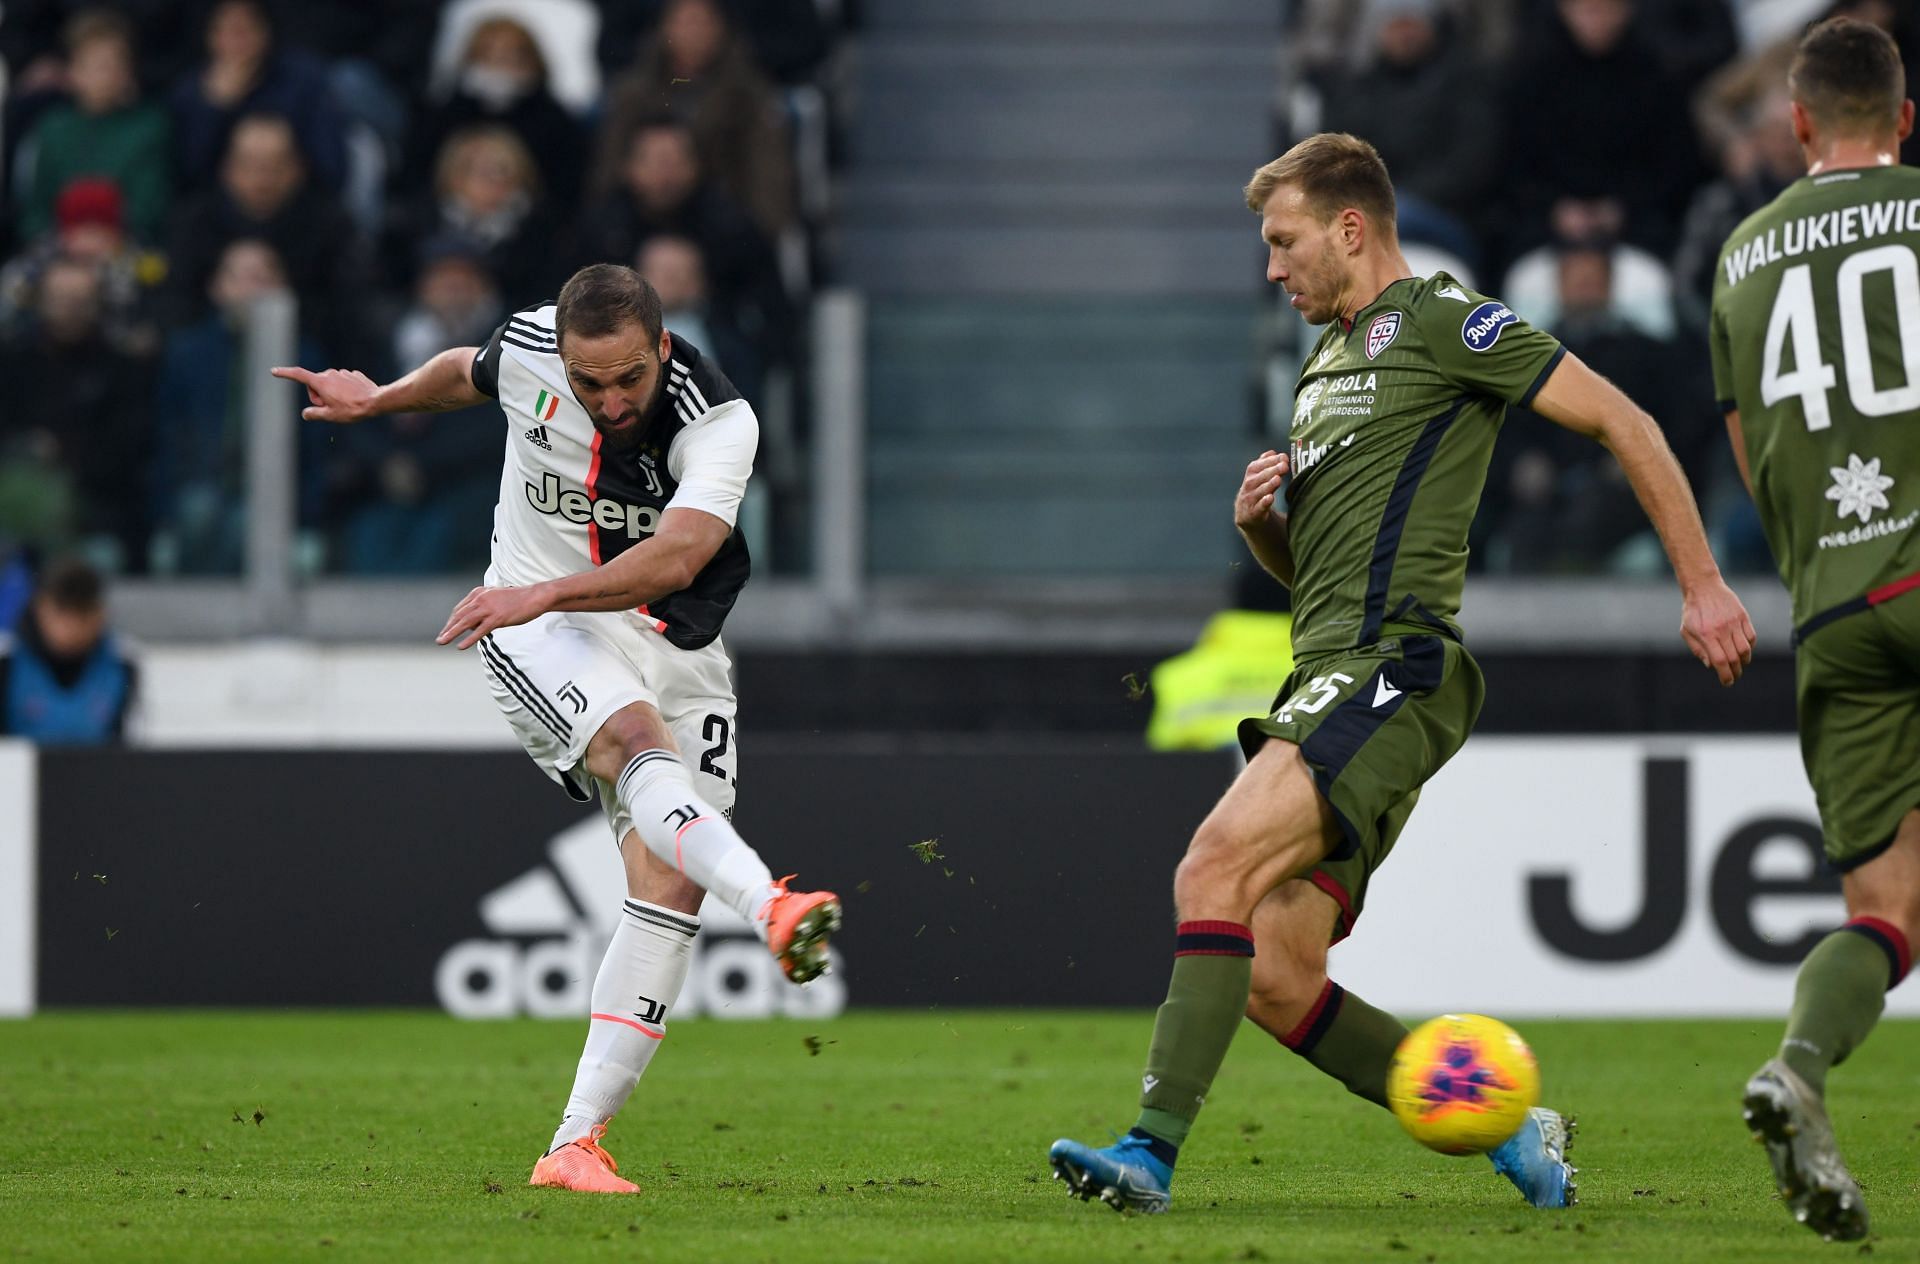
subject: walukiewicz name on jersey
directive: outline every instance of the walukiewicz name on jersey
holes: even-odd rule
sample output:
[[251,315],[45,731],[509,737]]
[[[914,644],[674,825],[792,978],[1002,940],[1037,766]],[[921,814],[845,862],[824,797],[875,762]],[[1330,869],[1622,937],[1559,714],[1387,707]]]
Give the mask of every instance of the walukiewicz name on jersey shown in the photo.
[[1736,285],[1749,274],[1781,260],[1811,251],[1853,243],[1891,234],[1920,231],[1920,198],[1884,201],[1852,206],[1795,219],[1776,227],[1736,248],[1724,258],[1729,288]]
[[603,531],[623,530],[628,537],[636,540],[652,534],[659,527],[660,511],[653,507],[627,504],[608,498],[591,498],[584,491],[572,489],[562,491],[559,478],[551,472],[546,472],[538,488],[530,482],[524,484],[528,502],[539,513],[558,516],[567,521],[583,524],[591,521]]

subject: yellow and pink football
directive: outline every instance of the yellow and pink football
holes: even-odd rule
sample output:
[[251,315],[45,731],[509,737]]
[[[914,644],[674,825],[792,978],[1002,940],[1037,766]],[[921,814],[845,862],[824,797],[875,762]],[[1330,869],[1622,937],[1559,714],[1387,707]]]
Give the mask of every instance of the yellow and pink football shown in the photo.
[[1395,1117],[1417,1142],[1440,1153],[1454,1155],[1482,1153],[1495,1148],[1518,1131],[1540,1096],[1540,1071],[1532,1051],[1514,1030],[1496,1019],[1478,1015],[1445,1015],[1427,1021],[1409,1033],[1397,1049],[1388,1076],[1388,1098]]

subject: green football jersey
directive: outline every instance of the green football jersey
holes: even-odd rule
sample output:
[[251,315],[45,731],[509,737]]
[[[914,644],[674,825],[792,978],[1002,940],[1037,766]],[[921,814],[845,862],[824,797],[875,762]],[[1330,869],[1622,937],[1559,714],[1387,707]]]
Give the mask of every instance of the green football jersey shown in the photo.
[[1722,250],[1713,288],[1710,341],[1716,393],[1724,410],[1738,408],[1756,505],[1799,624],[1920,568],[1920,351],[1920,170],[1887,166],[1802,178],[1737,228]]
[[1349,323],[1330,322],[1307,359],[1298,381],[1290,436],[1289,539],[1296,570],[1293,592],[1295,655],[1369,645],[1388,635],[1440,630],[1455,636],[1468,552],[1468,535],[1506,406],[1529,404],[1563,353],[1557,340],[1522,321],[1504,304],[1467,289],[1445,273],[1396,281]]

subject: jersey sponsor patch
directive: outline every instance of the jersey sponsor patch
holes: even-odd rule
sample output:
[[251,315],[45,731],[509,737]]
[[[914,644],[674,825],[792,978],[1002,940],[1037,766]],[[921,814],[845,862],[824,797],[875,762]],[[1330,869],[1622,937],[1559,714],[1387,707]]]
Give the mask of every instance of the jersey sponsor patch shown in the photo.
[[1311,420],[1313,409],[1325,389],[1325,380],[1316,380],[1303,387],[1297,396],[1293,424],[1302,425]]
[[1875,510],[1886,510],[1892,507],[1885,493],[1897,481],[1881,472],[1882,461],[1877,456],[1864,463],[1857,454],[1849,453],[1847,467],[1830,467],[1829,472],[1834,484],[1825,491],[1826,499],[1837,502],[1837,514],[1842,519],[1855,515],[1862,524],[1867,523]]
[[1372,360],[1396,338],[1402,324],[1402,313],[1394,311],[1377,316],[1371,323],[1367,331],[1365,351],[1368,359]]
[[1505,328],[1517,322],[1518,318],[1510,308],[1496,300],[1488,300],[1473,309],[1462,324],[1461,333],[1463,343],[1472,351],[1485,352],[1495,345]]

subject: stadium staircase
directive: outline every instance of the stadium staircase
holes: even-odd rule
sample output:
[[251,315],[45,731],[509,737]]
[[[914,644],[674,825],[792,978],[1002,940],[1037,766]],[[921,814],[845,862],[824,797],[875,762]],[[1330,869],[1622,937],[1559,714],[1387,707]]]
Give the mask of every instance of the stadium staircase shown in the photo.
[[1252,443],[1253,338],[1261,301],[1261,248],[1237,190],[1271,145],[1278,7],[1239,0],[893,0],[869,6],[857,59],[842,200],[842,275],[868,295],[871,563],[875,574],[1215,574],[1234,555],[1227,503]]

